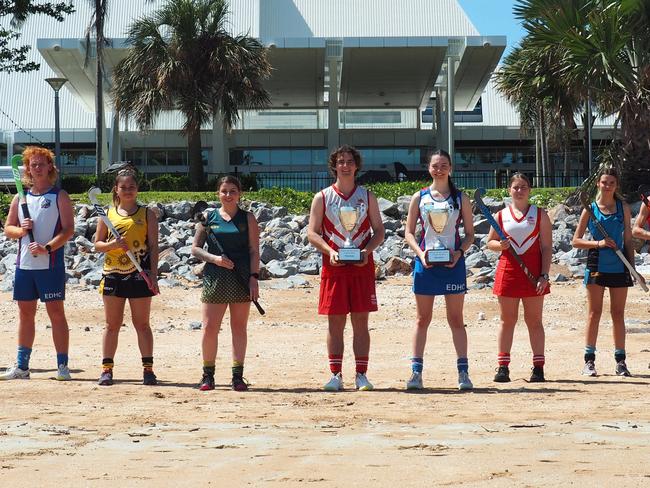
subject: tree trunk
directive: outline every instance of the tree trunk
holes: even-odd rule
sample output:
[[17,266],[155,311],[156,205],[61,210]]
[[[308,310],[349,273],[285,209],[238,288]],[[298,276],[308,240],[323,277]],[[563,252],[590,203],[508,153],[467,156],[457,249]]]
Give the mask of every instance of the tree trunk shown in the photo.
[[204,172],[201,154],[202,147],[200,133],[200,126],[188,130],[187,135],[189,163],[189,170],[190,186],[192,190],[200,190],[204,184]]
[[650,96],[642,94],[631,98],[621,111],[621,146],[620,159],[622,192],[626,197],[638,199],[637,193],[639,185],[645,185],[650,184],[650,137],[647,132],[650,125]]
[[103,145],[103,128],[104,120],[103,113],[104,109],[103,98],[103,69],[101,60],[103,51],[103,44],[100,42],[103,38],[103,20],[101,0],[95,0],[96,30],[96,88],[96,98],[95,102],[96,116],[96,162],[95,175],[99,185],[99,178],[102,171]]
[[541,145],[540,142],[540,133],[539,124],[535,122],[535,168],[536,166],[535,182],[534,183],[536,187],[541,187],[543,182],[542,175]]
[[541,155],[542,175],[542,187],[546,187],[548,183],[547,181],[548,175],[548,150],[546,133],[545,122],[545,117],[544,113],[543,108],[540,107],[539,112],[540,136]]
[[566,187],[570,186],[570,168],[569,151],[571,140],[569,137],[565,142],[563,152],[564,161],[563,170],[564,174],[563,181],[563,186]]

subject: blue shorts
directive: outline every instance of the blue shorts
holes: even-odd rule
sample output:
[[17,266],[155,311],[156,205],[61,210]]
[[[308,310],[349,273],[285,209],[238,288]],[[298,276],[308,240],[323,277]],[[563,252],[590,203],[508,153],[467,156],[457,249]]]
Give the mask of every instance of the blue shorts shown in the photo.
[[14,283],[13,299],[17,301],[32,301],[38,299],[42,302],[56,301],[65,299],[65,267],[58,267],[56,268],[40,270],[23,270],[16,267]]
[[413,294],[434,296],[466,293],[467,289],[465,259],[461,258],[452,269],[444,266],[433,266],[430,268],[425,268],[417,257],[416,259],[413,275]]

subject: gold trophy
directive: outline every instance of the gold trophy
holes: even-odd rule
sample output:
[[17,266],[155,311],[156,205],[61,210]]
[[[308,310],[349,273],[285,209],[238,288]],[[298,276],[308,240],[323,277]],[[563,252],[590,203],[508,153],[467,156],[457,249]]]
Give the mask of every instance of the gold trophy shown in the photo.
[[[444,231],[452,211],[451,207],[445,203],[445,206],[436,206],[432,204],[425,204],[423,208],[423,212],[426,216],[425,221],[425,225],[429,225],[435,234],[440,234]],[[427,265],[443,265],[452,262],[452,251],[443,245],[438,236],[434,235],[433,240],[433,248],[425,250],[425,261]]]
[[361,250],[354,245],[352,241],[352,237],[361,217],[363,214],[363,207],[361,206],[354,207],[347,205],[341,205],[338,210],[338,215],[341,225],[345,230],[347,234],[343,247],[339,248],[338,253],[338,259],[340,263],[350,264],[362,262]]

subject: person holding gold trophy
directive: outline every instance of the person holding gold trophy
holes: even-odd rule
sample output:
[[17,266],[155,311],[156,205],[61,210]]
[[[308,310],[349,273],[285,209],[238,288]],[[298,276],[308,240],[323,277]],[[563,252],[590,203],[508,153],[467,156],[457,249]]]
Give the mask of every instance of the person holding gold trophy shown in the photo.
[[[424,351],[427,338],[427,331],[432,319],[432,310],[435,297],[441,295],[445,297],[447,320],[451,328],[453,341],[457,356],[458,384],[460,390],[470,390],[474,387],[468,375],[467,338],[463,317],[464,296],[466,292],[466,272],[464,254],[474,241],[473,219],[470,199],[455,187],[451,178],[451,155],[439,149],[430,156],[428,169],[432,179],[431,185],[415,193],[411,199],[406,224],[405,241],[416,254],[413,285],[417,309],[417,315],[413,341],[413,355],[411,359],[412,374],[407,383],[407,390],[419,390],[423,388],[422,376]],[[421,237],[416,239],[416,228],[419,222],[422,229]],[[466,236],[461,241],[459,229],[462,224]]]
[[355,387],[363,391],[372,390],[373,386],[366,377],[370,343],[368,327],[369,312],[377,310],[373,252],[384,240],[384,229],[376,197],[366,189],[356,184],[355,178],[362,165],[361,155],[354,147],[344,145],[335,150],[329,157],[328,168],[336,179],[334,184],[316,194],[312,202],[308,230],[308,239],[323,255],[318,313],[328,316],[327,344],[331,377],[324,387],[325,391],[338,391],[343,389],[342,362],[344,347],[344,330],[349,313],[354,335],[353,344],[356,366]]

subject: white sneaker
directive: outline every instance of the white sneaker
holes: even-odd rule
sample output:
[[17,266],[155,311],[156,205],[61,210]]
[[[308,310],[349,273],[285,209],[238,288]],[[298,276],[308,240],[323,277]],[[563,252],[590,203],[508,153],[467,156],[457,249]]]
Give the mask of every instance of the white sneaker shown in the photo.
[[58,381],[69,381],[72,379],[70,373],[70,371],[67,365],[59,365],[58,367],[57,374],[55,379]]
[[373,385],[369,382],[366,376],[366,374],[360,373],[356,373],[355,382],[356,389],[360,391],[370,391],[374,389]]
[[412,375],[406,384],[406,389],[409,390],[422,390],[423,388],[422,373],[420,372],[413,372]]
[[19,368],[17,364],[15,364],[11,367],[6,369],[5,373],[0,374],[0,380],[23,379],[30,379],[30,369],[24,370]]
[[343,382],[341,372],[336,374],[332,375],[331,379],[324,385],[324,391],[338,391],[343,390]]
[[583,369],[582,374],[584,376],[596,377],[598,375],[597,374],[594,361],[588,360],[590,361],[586,361]]
[[458,386],[459,390],[471,390],[473,389],[473,385],[471,381],[467,372],[459,372],[458,379]]

